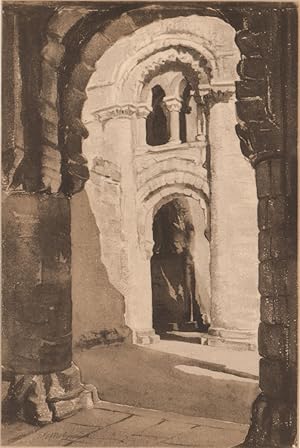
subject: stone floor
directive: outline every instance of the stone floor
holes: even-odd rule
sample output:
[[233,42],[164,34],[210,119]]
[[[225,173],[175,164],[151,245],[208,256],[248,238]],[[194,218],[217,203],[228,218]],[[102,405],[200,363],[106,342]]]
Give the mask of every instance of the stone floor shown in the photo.
[[87,446],[96,447],[168,447],[231,448],[241,443],[247,434],[248,425],[192,416],[184,416],[176,413],[159,411],[109,403],[102,401],[93,409],[83,411],[61,422],[55,423],[39,429],[31,427],[31,433],[25,436],[21,432],[18,438],[13,434],[3,430],[2,435],[2,446],[72,446],[83,447]]
[[[139,346],[129,345],[101,347],[74,353],[74,361],[81,368],[83,382],[96,386],[102,400],[142,408],[155,409],[166,412],[173,412],[185,415],[223,420],[246,424],[250,421],[250,413],[252,404],[259,392],[258,381],[255,375],[258,363],[258,357],[254,357],[253,352],[248,351],[243,353],[231,350],[225,351],[219,348],[201,346],[200,344],[180,343],[173,341],[163,341],[149,346]],[[232,360],[231,368],[239,369],[239,375],[233,375],[229,370],[229,359],[236,359],[234,367]],[[223,375],[216,375],[216,371]]]
[[142,446],[166,447],[175,446],[217,448],[233,447],[242,442],[247,432],[252,402],[259,392],[257,377],[258,373],[258,354],[250,351],[240,352],[205,346],[198,344],[167,340],[148,346],[121,345],[117,346],[98,346],[91,349],[74,353],[74,360],[81,369],[83,382],[95,384],[102,400],[95,409],[83,412],[64,421],[40,429],[22,422],[2,425],[1,446],[109,446]]
[[236,350],[220,347],[205,346],[198,343],[190,343],[174,340],[161,340],[156,344],[144,345],[145,348],[156,351],[185,357],[197,361],[201,367],[211,370],[222,372],[235,375],[239,377],[250,378],[258,381],[259,373],[259,355],[257,350],[250,351],[248,350]]

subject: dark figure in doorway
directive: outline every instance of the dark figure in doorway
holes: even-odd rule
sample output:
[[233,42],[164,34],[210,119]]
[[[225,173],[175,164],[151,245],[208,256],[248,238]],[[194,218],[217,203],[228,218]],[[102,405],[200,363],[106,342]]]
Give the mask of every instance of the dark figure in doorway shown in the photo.
[[162,145],[167,143],[169,139],[168,125],[167,118],[167,112],[163,103],[163,98],[165,97],[165,93],[163,89],[158,85],[152,88],[152,112],[148,116],[146,122],[146,140],[148,145],[155,146]]
[[193,232],[193,224],[187,220],[177,216],[180,213],[184,214],[183,204],[179,204],[179,200],[174,200],[161,208],[155,217],[153,228],[155,245],[153,250],[154,254],[151,260],[151,265],[153,300],[153,318],[154,328],[160,333],[174,329],[183,330],[205,330],[202,319],[198,302],[195,297],[195,276],[194,261],[191,253],[189,247]]

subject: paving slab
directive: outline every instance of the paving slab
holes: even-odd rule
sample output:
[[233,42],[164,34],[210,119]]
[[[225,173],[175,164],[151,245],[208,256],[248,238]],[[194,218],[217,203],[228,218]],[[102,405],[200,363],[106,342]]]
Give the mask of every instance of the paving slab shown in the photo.
[[202,426],[203,427],[196,427],[187,432],[179,435],[171,436],[163,441],[175,445],[181,445],[186,447],[195,446],[202,448],[231,448],[242,442],[245,438],[247,432],[245,432],[244,428],[227,431],[224,431],[224,429],[219,429]]
[[180,435],[185,433],[191,430],[194,426],[190,424],[180,422],[170,421],[164,421],[160,423],[144,430],[140,435],[147,436],[162,438],[162,439],[168,437],[171,433],[175,437],[180,434]]
[[110,410],[106,410],[99,408],[93,408],[95,409],[86,410],[82,411],[71,417],[67,419],[69,423],[78,424],[89,426],[98,427],[102,428],[125,419],[126,418],[130,417],[131,413],[117,412],[112,409]]
[[87,447],[86,446],[98,448],[99,447],[128,447],[127,443],[119,440],[111,439],[101,439],[103,440],[95,439],[85,438],[71,443],[67,446]]
[[150,416],[144,417],[146,416],[131,415],[130,417],[103,429],[92,434],[91,435],[92,438],[102,438],[108,436],[122,440],[124,434],[127,435],[131,434],[134,435],[139,434],[148,429],[164,421],[162,418],[157,418]]
[[19,422],[14,422],[8,423],[6,422],[1,425],[1,443],[2,445],[6,445],[14,442],[22,437],[24,437],[35,432],[40,429],[39,428],[39,427],[28,424],[24,422],[18,421]]
[[82,437],[87,436],[93,431],[95,431],[95,428],[78,424],[73,424],[68,422],[68,420],[64,420],[64,421],[57,423],[50,424],[27,436],[22,438],[15,442],[9,445],[12,446],[63,446],[74,440],[78,439]]
[[157,421],[161,421],[165,420],[177,422],[181,422],[195,426],[200,426],[204,425],[213,428],[225,429],[225,430],[242,428],[249,428],[249,424],[244,424],[222,420],[200,417],[178,414],[180,413],[161,411],[162,410],[149,409],[120,404],[112,403],[104,401],[100,401],[95,405],[99,408],[105,410],[112,410],[138,416],[143,416],[147,418],[152,418]]
[[33,433],[21,438],[9,446],[56,446],[133,447],[137,446],[142,447],[174,447],[178,446],[212,448],[231,448],[244,440],[248,430],[248,425],[240,424],[197,417],[182,416],[178,414],[113,404],[105,402],[99,403],[106,409],[97,408],[83,411],[72,417],[61,422],[54,423],[39,429]]
[[125,446],[130,447],[140,447],[138,448],[147,447],[152,447],[156,448],[157,447],[161,447],[170,448],[170,446],[174,446],[176,445],[171,445],[156,437],[150,437],[138,435],[135,435],[125,439],[124,443],[128,444]]

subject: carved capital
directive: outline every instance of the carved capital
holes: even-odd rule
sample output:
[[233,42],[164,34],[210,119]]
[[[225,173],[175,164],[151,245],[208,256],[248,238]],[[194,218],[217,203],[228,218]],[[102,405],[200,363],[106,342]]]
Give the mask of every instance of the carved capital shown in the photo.
[[278,128],[270,121],[246,123],[241,121],[236,126],[236,132],[240,140],[241,150],[244,156],[248,158],[254,168],[260,161],[277,158],[281,158],[283,155],[280,132]]
[[125,105],[117,105],[106,108],[95,112],[95,115],[100,122],[106,122],[111,119],[115,119],[124,118],[131,119],[132,117],[136,112],[136,106],[131,104],[127,104]]
[[136,114],[137,118],[142,118],[146,119],[151,112],[152,111],[152,107],[150,107],[146,104],[139,104],[136,109]]
[[163,99],[164,103],[169,112],[174,112],[172,111],[180,112],[180,111],[182,107],[182,101],[179,99],[175,97],[168,97]]

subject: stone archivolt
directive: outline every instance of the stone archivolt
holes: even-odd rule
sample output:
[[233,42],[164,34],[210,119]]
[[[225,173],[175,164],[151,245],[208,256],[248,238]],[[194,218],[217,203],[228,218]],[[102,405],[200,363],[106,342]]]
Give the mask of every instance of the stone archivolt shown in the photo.
[[[247,6],[235,10],[225,5],[219,8],[209,8],[203,7],[186,9],[180,5],[177,14],[213,14],[224,18],[236,28],[236,42],[243,55],[237,70],[241,80],[236,83],[237,110],[239,123],[235,129],[240,139],[242,152],[256,168],[260,237],[259,241],[260,257],[260,273],[259,286],[262,296],[262,308],[259,338],[259,348],[262,356],[260,376],[260,387],[262,391],[254,405],[252,424],[244,446],[289,446],[295,441],[296,423],[296,395],[294,386],[296,382],[296,317],[293,277],[296,268],[294,252],[286,253],[287,247],[293,244],[295,232],[289,232],[290,219],[288,211],[295,200],[289,196],[284,150],[288,144],[283,134],[287,131],[275,118],[267,98],[276,96],[270,84],[273,76],[269,59],[277,60],[278,47],[272,42],[273,36],[281,36],[276,43],[291,45],[290,36],[277,33],[276,29],[284,30],[288,11],[272,7],[255,11]],[[59,70],[66,50],[65,37],[79,21],[89,14],[89,10],[63,7],[53,16],[47,31],[48,40],[43,50],[41,102],[41,113],[43,124],[42,190],[56,194],[61,183],[62,153],[68,167],[70,158],[76,162],[72,177],[82,178],[77,189],[82,189],[87,178],[84,159],[80,153],[80,143],[71,155],[64,142],[58,145],[59,119],[63,118],[65,137],[77,137],[77,144],[87,133],[81,121],[81,113],[84,100],[84,91],[96,63],[112,43],[139,27],[134,20],[138,10],[130,11],[105,25],[101,33],[97,32],[81,50],[81,57],[70,76],[69,85],[60,99],[58,91]],[[142,7],[138,23],[142,23],[142,29],[136,32],[137,40],[147,46],[150,41],[143,41],[143,36],[151,40],[153,36],[167,32],[178,33],[185,22],[189,26],[189,18],[177,17],[173,24],[171,20],[157,20],[174,14],[174,7]],[[214,17],[198,17],[193,26],[193,32],[197,29],[206,36],[211,45],[217,38],[222,51],[217,58],[222,66],[228,57],[220,41],[223,37],[222,27],[235,34],[230,25]],[[290,61],[291,55],[287,50],[288,57],[280,56],[277,70],[284,72],[282,63]],[[153,20],[153,33],[147,37],[147,24]],[[291,240],[281,242],[279,235],[288,234]],[[52,111],[50,120],[52,125],[48,125],[50,114],[42,114],[47,108]],[[138,47],[132,47],[132,55],[137,54]],[[72,194],[77,191],[71,186],[67,193]],[[60,118],[60,105],[64,116]],[[158,189],[156,200],[162,193]],[[71,174],[66,169],[64,176]]]

